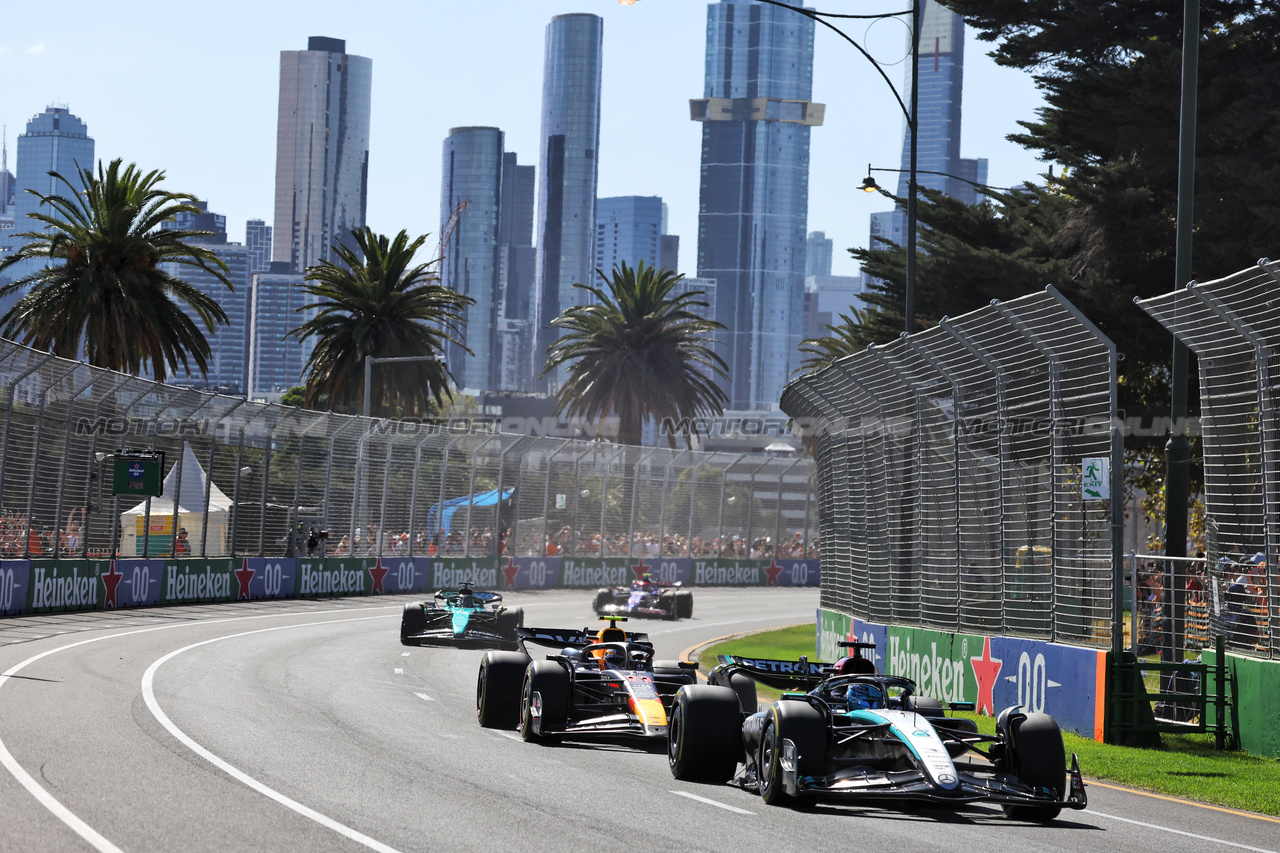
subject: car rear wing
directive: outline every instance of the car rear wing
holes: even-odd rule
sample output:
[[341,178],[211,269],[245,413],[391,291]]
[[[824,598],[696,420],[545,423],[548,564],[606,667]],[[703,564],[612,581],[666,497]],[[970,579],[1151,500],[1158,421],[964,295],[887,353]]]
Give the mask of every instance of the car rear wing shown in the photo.
[[833,664],[811,661],[803,656],[797,661],[754,658],[730,654],[719,656],[720,665],[716,667],[712,674],[711,683],[718,683],[717,674],[727,685],[729,676],[735,673],[742,673],[760,683],[779,690],[810,689],[818,682],[834,673]]
[[[568,647],[580,649],[599,642],[599,631],[590,629],[534,628],[517,627],[516,632],[521,644],[527,643],[556,648],[564,648]],[[650,639],[647,633],[625,632],[627,642],[650,644]]]

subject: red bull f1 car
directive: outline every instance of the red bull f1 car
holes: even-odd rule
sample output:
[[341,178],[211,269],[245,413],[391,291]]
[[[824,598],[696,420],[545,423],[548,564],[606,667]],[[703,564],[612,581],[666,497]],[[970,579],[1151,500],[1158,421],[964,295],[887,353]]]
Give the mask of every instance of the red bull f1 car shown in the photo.
[[417,646],[446,646],[460,648],[489,648],[518,649],[517,629],[523,625],[523,609],[503,607],[501,593],[474,590],[469,582],[465,582],[456,590],[438,590],[431,601],[412,602],[406,605],[402,614],[400,636],[402,644]]
[[[905,678],[881,675],[857,651],[873,644],[842,643],[856,654],[835,664],[725,657],[711,673],[708,685],[682,687],[671,712],[668,753],[670,770],[677,779],[725,782],[736,776],[739,786],[759,793],[767,804],[796,805],[816,801],[893,804],[915,801],[956,805],[981,802],[1000,804],[1009,817],[1037,822],[1053,821],[1063,808],[1084,809],[1088,803],[1076,755],[1067,768],[1060,728],[1051,716],[1008,708],[998,716],[996,735],[980,735],[973,720],[946,716],[939,701],[915,695],[916,684]],[[788,691],[767,711],[755,712],[756,682]],[[972,703],[952,703],[952,710],[972,710]]]
[[[678,689],[695,683],[696,663],[654,660],[654,650],[646,634],[627,632],[613,624],[622,620],[614,616],[604,630],[519,628],[521,652],[492,651],[485,654],[478,673],[476,706],[479,723],[485,727],[517,730],[526,742],[555,743],[564,738],[637,738],[661,743],[667,737],[668,713]],[[559,651],[536,660],[524,650],[526,644],[549,646]]]
[[596,594],[592,607],[599,616],[621,616],[635,618],[655,618],[672,620],[692,617],[693,597],[691,591],[682,589],[680,583],[669,584],[655,582],[646,574],[642,579],[636,580],[628,587],[600,588]]

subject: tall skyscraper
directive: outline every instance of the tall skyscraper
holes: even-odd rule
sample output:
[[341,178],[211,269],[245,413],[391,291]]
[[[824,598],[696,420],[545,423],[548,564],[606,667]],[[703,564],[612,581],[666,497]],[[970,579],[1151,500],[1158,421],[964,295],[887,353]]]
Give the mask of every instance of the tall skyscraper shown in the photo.
[[266,224],[264,220],[258,219],[251,219],[246,221],[246,233],[245,246],[249,253],[249,275],[265,271],[269,268],[272,257],[272,227]]
[[825,232],[815,231],[809,234],[806,243],[806,265],[805,276],[827,276],[831,275],[833,256],[833,240],[826,237]]
[[440,270],[442,284],[475,301],[463,311],[466,321],[457,336],[472,352],[469,356],[460,346],[449,344],[446,359],[453,376],[466,389],[477,392],[493,390],[496,364],[496,330],[499,313],[499,231],[502,203],[504,137],[501,130],[491,127],[460,127],[451,129],[443,145],[441,204],[441,234],[451,227]]
[[[661,266],[663,205],[660,197],[625,196],[598,199],[597,203],[596,234],[594,268],[611,277],[614,268],[624,262],[634,270],[642,260],[649,267]],[[591,284],[600,284],[598,276],[594,275]]]
[[743,0],[723,0],[708,7],[704,97],[690,102],[692,119],[703,123],[697,276],[716,279],[717,320],[728,328],[718,336],[719,351],[729,366],[728,392],[732,409],[774,409],[795,364],[803,330],[810,127],[821,125],[826,107],[812,102],[814,22],[790,10]]
[[[545,360],[545,350],[554,340],[557,332],[548,325],[567,307],[584,303],[585,294],[572,285],[592,282],[595,238],[595,214],[600,118],[603,20],[592,14],[567,14],[554,17],[546,29],[542,107],[537,258],[538,298],[536,344],[532,359],[533,372],[539,375]],[[563,378],[563,372],[549,383],[557,386]]]
[[203,376],[178,374],[171,378],[172,384],[218,391],[235,395],[246,394],[247,344],[250,321],[248,306],[250,301],[249,251],[245,245],[226,241],[225,216],[208,211],[207,202],[196,202],[202,212],[198,214],[180,214],[176,220],[161,227],[177,230],[196,230],[213,232],[205,237],[188,239],[189,243],[210,250],[227,264],[227,277],[233,286],[231,290],[213,274],[196,266],[167,263],[163,265],[165,272],[187,282],[218,303],[227,316],[228,324],[219,326],[210,334],[193,312],[186,311],[206,335],[211,349],[207,373]]
[[[71,187],[79,189],[79,169],[94,169],[94,140],[88,136],[86,124],[64,107],[51,106],[28,121],[25,133],[18,136],[16,147],[17,160],[12,212],[14,219],[12,228],[4,231],[3,249],[12,250],[28,242],[18,234],[43,229],[40,222],[28,219],[29,214],[38,211],[40,200],[27,191],[32,190],[44,195],[57,194],[65,195],[73,190],[47,173],[55,171],[71,182]],[[5,278],[12,281],[23,277],[41,268],[38,261],[31,259],[5,270]],[[0,314],[9,309],[22,295],[16,293],[0,299]]]
[[273,258],[299,272],[321,261],[335,259],[330,250],[335,241],[345,241],[348,234],[366,224],[372,60],[346,53],[345,40],[312,36],[305,51],[281,51],[277,147]]
[[532,354],[534,343],[533,331],[536,327],[536,252],[533,243],[534,207],[536,191],[536,166],[519,164],[516,152],[506,152],[503,156],[501,213],[499,219],[499,316],[497,324],[498,371],[496,388],[506,391],[526,392],[533,388]]
[[297,310],[314,303],[314,299],[301,288],[304,278],[302,273],[291,272],[288,262],[272,262],[269,270],[252,276],[248,310],[250,318],[247,375],[248,394],[256,398],[274,399],[290,388],[303,382],[303,370],[314,346],[314,339],[301,342],[287,335],[311,317],[311,312]]
[[[919,85],[917,132],[917,186],[941,191],[968,204],[978,201],[977,189],[969,181],[986,184],[988,162],[985,158],[967,159],[960,157],[964,52],[964,25],[961,17],[931,0],[923,0],[919,48],[917,60]],[[874,249],[890,242],[903,247],[906,242],[906,213],[904,208],[871,214],[870,244]],[[909,193],[910,129],[904,121],[902,156],[897,195],[905,199]],[[909,67],[904,87],[904,102],[910,95]],[[863,274],[864,285],[873,279]]]

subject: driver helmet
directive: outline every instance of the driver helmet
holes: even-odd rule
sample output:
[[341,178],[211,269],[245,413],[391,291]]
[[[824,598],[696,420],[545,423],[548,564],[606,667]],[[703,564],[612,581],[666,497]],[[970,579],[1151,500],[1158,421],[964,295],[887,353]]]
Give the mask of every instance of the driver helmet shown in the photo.
[[883,706],[883,696],[879,687],[875,685],[861,682],[850,684],[846,692],[846,700],[850,710],[876,708]]
[[610,646],[604,650],[604,655],[601,660],[602,669],[612,668],[619,669],[625,669],[627,661],[626,654],[622,649]]

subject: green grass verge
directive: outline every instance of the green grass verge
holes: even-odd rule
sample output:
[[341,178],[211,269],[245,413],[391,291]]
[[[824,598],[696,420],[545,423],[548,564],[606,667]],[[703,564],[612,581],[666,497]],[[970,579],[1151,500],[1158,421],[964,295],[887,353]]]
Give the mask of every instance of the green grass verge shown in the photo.
[[[1103,780],[1130,787],[1236,809],[1280,816],[1280,761],[1256,757],[1240,751],[1216,751],[1212,735],[1162,734],[1163,749],[1145,749],[1104,744],[1064,731],[1065,751],[1077,754],[1086,779]],[[705,672],[716,666],[718,655],[727,653],[772,659],[795,660],[802,654],[814,657],[814,626],[802,625],[747,636],[709,646],[699,654],[699,661]],[[964,713],[955,714],[976,720],[981,732],[993,735],[996,726],[993,718]],[[761,699],[776,699],[778,693],[762,686],[757,690]]]

